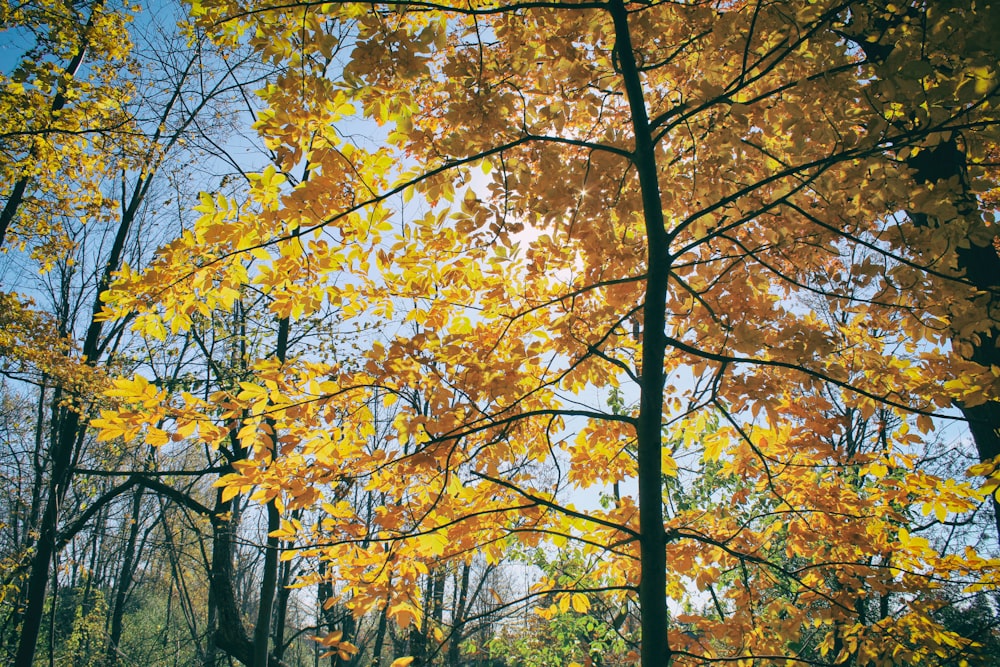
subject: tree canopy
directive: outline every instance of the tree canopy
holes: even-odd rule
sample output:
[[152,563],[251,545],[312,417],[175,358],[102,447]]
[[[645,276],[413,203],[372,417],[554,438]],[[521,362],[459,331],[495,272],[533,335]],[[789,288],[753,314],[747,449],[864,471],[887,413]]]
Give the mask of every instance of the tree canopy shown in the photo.
[[[262,508],[262,592],[249,635],[237,618],[217,644],[249,666],[280,664],[280,590],[316,585],[325,605],[410,631],[408,652],[393,665],[457,662],[472,567],[495,567],[519,552],[538,576],[529,590],[493,608],[533,606],[547,631],[587,642],[589,664],[971,665],[995,639],[1000,435],[1000,357],[995,310],[1000,273],[996,224],[1000,8],[991,2],[783,1],[300,2],[192,0],[186,36],[220,51],[212,66],[226,68],[235,52],[264,68],[241,115],[266,152],[268,164],[242,164],[226,152],[213,159],[236,167],[238,187],[212,182],[164,244],[138,262],[114,261],[112,282],[99,282],[93,327],[110,326],[150,353],[123,372],[110,363],[103,393],[81,412],[104,446],[211,452],[216,506],[164,484],[143,486],[210,520],[217,550],[240,498]],[[319,641],[347,663],[360,650],[348,620]],[[453,591],[454,654],[446,650],[444,590]],[[955,620],[962,608],[995,617],[973,632]],[[300,573],[278,587],[283,562]],[[232,593],[212,584],[214,605]],[[196,363],[199,381],[179,380]],[[57,199],[64,191],[30,180]]]

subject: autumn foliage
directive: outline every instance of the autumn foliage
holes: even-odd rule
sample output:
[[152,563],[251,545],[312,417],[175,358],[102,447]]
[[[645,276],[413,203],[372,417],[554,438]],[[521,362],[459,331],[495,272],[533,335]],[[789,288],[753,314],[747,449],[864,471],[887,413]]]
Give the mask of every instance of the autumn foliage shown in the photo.
[[[973,597],[998,587],[996,542],[967,527],[991,512],[1000,459],[965,421],[1000,428],[984,410],[1000,400],[1000,366],[988,356],[996,331],[996,282],[970,273],[970,252],[995,263],[998,115],[1000,7],[987,2],[780,1],[644,2],[604,1],[295,3],[194,0],[195,23],[221,45],[247,45],[278,71],[260,86],[253,128],[273,159],[236,194],[202,192],[197,218],[142,267],[124,266],[103,296],[102,321],[128,321],[134,333],[155,347],[257,303],[279,340],[240,350],[242,369],[202,392],[167,385],[140,371],[113,380],[94,426],[98,440],[166,447],[190,442],[231,454],[218,486],[222,503],[247,495],[281,517],[268,548],[310,567],[296,585],[338,581],[338,601],[359,616],[375,612],[428,634],[428,581],[439,568],[505,560],[513,549],[573,552],[579,575],[539,577],[525,599],[543,620],[603,608],[638,612],[639,626],[619,618],[613,629],[631,644],[604,664],[960,664],[982,645],[944,622],[956,590]],[[347,661],[356,649],[341,632],[321,641]],[[307,337],[318,320],[338,327],[322,345]],[[375,509],[351,502],[363,490]]]

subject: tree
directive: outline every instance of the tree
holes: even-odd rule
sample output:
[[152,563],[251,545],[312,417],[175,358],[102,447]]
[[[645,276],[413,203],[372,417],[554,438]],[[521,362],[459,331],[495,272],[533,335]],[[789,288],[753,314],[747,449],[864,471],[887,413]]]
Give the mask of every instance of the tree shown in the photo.
[[[946,555],[915,534],[902,507],[923,506],[942,524],[985,498],[968,481],[931,477],[908,456],[955,404],[966,410],[996,399],[996,377],[955,342],[988,339],[992,286],[971,278],[961,250],[993,237],[991,216],[972,204],[960,207],[909,158],[962,137],[970,193],[995,188],[996,174],[985,158],[996,141],[997,57],[989,31],[999,11],[990,3],[790,2],[582,2],[321,4],[194,2],[192,13],[222,40],[245,40],[288,69],[263,88],[256,129],[275,152],[274,165],[254,176],[250,203],[204,195],[197,224],[165,247],[147,272],[124,272],[106,298],[108,316],[135,316],[136,331],[149,336],[186,329],[199,311],[231,307],[246,284],[270,296],[274,318],[308,317],[328,303],[361,326],[377,318],[408,324],[372,340],[360,363],[302,357],[255,360],[254,380],[204,399],[156,390],[139,378],[117,381],[122,408],[101,417],[103,433],[136,435],[158,421],[216,448],[235,421],[249,457],[222,480],[230,494],[249,492],[292,509],[318,500],[316,490],[358,481],[383,497],[372,521],[345,503],[328,503],[316,527],[287,521],[271,536],[298,542],[302,555],[326,559],[359,614],[380,606],[403,627],[420,623],[420,583],[434,560],[502,557],[505,541],[573,540],[606,560],[607,594],[639,599],[642,666],[721,660],[806,661],[807,619],[822,636],[817,651],[831,660],[892,661],[894,637],[906,634],[905,659],[924,662],[967,645],[915,603],[893,623],[849,626],[851,586],[860,578],[870,590],[912,591],[961,574],[970,586],[989,586],[992,565],[974,550]],[[716,462],[769,497],[769,515],[747,526],[716,505],[664,516],[664,479],[681,473],[680,451],[666,447],[664,425],[697,435],[721,414],[726,422],[689,461],[694,475]],[[735,571],[739,581],[725,619],[670,619],[666,599]],[[828,446],[854,424],[829,414],[834,401],[866,419],[886,414],[885,450],[852,462]],[[619,488],[616,503],[589,511],[576,510],[564,493],[597,484]],[[789,517],[791,558],[804,558],[801,570],[780,566],[765,552],[781,531],[778,514]],[[389,437],[372,448],[374,399],[401,406]],[[780,577],[804,613],[750,583]],[[634,409],[609,410],[591,397],[619,389],[636,400]],[[353,139],[373,122],[386,140],[382,147]],[[711,625],[719,641],[697,641],[685,627]],[[817,317],[806,298],[823,300],[833,319]],[[310,179],[290,178],[307,161]],[[916,212],[948,222],[927,225]],[[773,621],[780,637],[762,636]]]
[[531,559],[538,566],[557,589],[574,591],[587,590],[560,597],[558,602],[545,598],[518,622],[506,624],[489,643],[489,653],[506,664],[530,666],[585,664],[609,666],[633,663],[637,641],[630,629],[636,620],[628,609],[607,602],[601,592],[601,582],[589,580],[589,572],[594,565],[580,557],[580,553],[567,549],[550,561],[542,550],[536,550]]
[[[7,375],[38,387],[30,503],[22,520],[16,564],[3,583],[22,582],[4,613],[4,627],[18,630],[15,664],[30,666],[35,655],[52,577],[61,550],[89,537],[88,552],[96,554],[101,540],[87,530],[89,520],[125,530],[124,549],[101,555],[102,568],[86,581],[86,591],[104,596],[109,633],[92,653],[114,663],[124,631],[125,609],[150,529],[136,520],[149,489],[196,507],[204,507],[157,479],[155,455],[114,456],[116,448],[95,440],[87,425],[102,403],[98,391],[108,367],[120,372],[139,363],[122,326],[99,318],[104,293],[117,270],[142,266],[161,234],[190,214],[188,178],[179,168],[214,150],[221,165],[228,156],[218,154],[227,106],[246,99],[242,87],[255,85],[245,59],[237,50],[217,50],[190,25],[176,25],[175,7],[159,6],[161,22],[148,17],[128,31],[132,9],[107,3],[38,3],[4,8],[4,28],[16,44],[26,44],[23,57],[4,78],[3,168],[8,174],[0,238],[8,255],[21,261],[13,288],[36,295],[35,301],[15,293],[3,293],[5,328],[0,347]],[[132,491],[131,527],[115,523],[113,508],[117,499]],[[182,365],[175,362],[171,381],[177,387]],[[142,47],[141,53],[131,52],[133,41]],[[170,199],[180,203],[171,212]]]
[[33,246],[45,262],[60,254],[68,244],[59,221],[62,216],[98,216],[104,207],[99,185],[108,169],[117,168],[108,145],[128,138],[130,119],[124,108],[130,99],[130,86],[123,86],[117,72],[127,63],[131,44],[125,29],[130,13],[109,7],[104,0],[76,3],[40,1],[3,5],[3,30],[14,45],[25,48],[16,68],[2,77],[3,122],[0,133],[3,148],[0,168],[4,176],[4,205],[0,215],[0,248],[13,242]]

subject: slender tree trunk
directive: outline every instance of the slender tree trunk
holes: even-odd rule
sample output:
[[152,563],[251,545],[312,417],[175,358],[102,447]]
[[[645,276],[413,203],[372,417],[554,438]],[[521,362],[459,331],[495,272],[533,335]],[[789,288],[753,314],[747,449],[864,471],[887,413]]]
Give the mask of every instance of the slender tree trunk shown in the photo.
[[463,563],[460,580],[457,589],[457,599],[453,613],[452,625],[447,654],[447,667],[460,667],[460,647],[465,620],[466,608],[470,577],[471,563]]
[[[292,578],[292,561],[285,561],[281,564],[278,590],[274,613],[273,653],[276,660],[280,662],[284,660],[285,644],[284,636],[287,621],[288,607],[291,591],[290,586]],[[299,511],[297,519],[302,515]]]
[[[959,212],[969,215],[979,210],[978,202],[966,185],[967,156],[954,136],[931,149],[924,149],[906,161],[914,171],[914,180],[920,184],[945,182],[956,178],[963,188],[953,203]],[[978,245],[970,240],[969,247],[956,250],[958,268],[972,285],[983,292],[990,309],[995,312],[1000,305],[1000,255],[995,247]],[[1000,402],[991,400],[976,406],[958,405],[967,422],[981,463],[1000,456]],[[970,360],[985,367],[1000,366],[1000,326],[993,325],[988,332],[980,335],[978,343],[974,345]],[[936,220],[918,211],[907,211],[916,226],[940,226],[949,224],[949,220]],[[1000,538],[1000,501],[994,493],[992,500],[995,527]]]
[[[84,406],[62,409],[49,454],[52,465],[44,509],[39,526],[39,538],[33,558],[27,584],[28,597],[21,637],[15,660],[16,667],[31,667],[34,657],[46,594],[49,570],[55,554],[60,509],[70,484],[72,462],[85,437],[85,424],[80,411]],[[101,297],[110,284],[114,273],[120,268],[126,240],[140,202],[135,197],[124,212],[97,287],[90,322],[81,352],[86,363],[93,366],[101,356],[101,338],[103,323],[98,317],[103,308]],[[56,391],[55,399],[61,394]]]
[[[264,567],[260,592],[260,601],[254,634],[253,667],[264,667],[268,665],[270,626],[277,581],[278,551],[279,539],[268,535],[265,542]],[[280,528],[280,514],[273,499],[266,504],[268,534]]]
[[661,440],[666,339],[665,332],[665,308],[670,258],[668,237],[663,216],[654,144],[645,104],[643,87],[633,51],[624,0],[611,0],[609,8],[615,27],[615,51],[630,108],[635,141],[633,161],[639,177],[647,242],[647,273],[643,314],[642,368],[637,436],[641,579],[639,585],[639,597],[641,621],[641,667],[664,667],[671,662],[672,656],[667,637],[666,578],[666,542],[663,522],[661,458]]
[[[345,610],[338,620],[337,605],[328,606],[328,601],[332,600],[334,593],[332,584],[327,578],[327,565],[325,561],[321,560],[318,567],[318,572],[321,579],[317,590],[321,619],[329,632],[335,631],[339,620],[343,641],[354,642],[356,629],[355,619],[349,611]],[[330,667],[349,667],[359,661],[360,652],[347,660],[341,659],[337,653],[330,656]]]
[[430,616],[439,626],[443,620],[444,597],[447,573],[446,569],[439,565],[430,574],[432,579],[431,594],[429,598],[431,602],[431,607]]
[[387,628],[388,614],[388,603],[380,613],[374,641],[371,666],[374,667],[381,667],[382,655]]
[[213,522],[213,546],[209,596],[209,606],[216,611],[217,622],[214,630],[215,645],[249,667],[253,667],[253,645],[243,624],[233,589],[233,560],[235,532],[239,524],[238,497],[222,503],[220,490],[217,495],[217,500]]
[[24,547],[30,547],[34,542],[34,534],[38,525],[44,481],[45,468],[44,457],[45,442],[44,427],[46,421],[44,417],[46,410],[46,379],[43,375],[38,397],[34,438],[34,445],[32,458],[33,478],[31,494],[31,503],[25,523],[24,538]]
[[112,604],[109,637],[105,667],[116,667],[118,660],[118,646],[121,639],[125,604],[128,596],[137,559],[137,547],[140,523],[140,513],[142,505],[144,487],[138,486],[133,493],[130,521],[122,564],[115,588],[115,596]]
[[[277,584],[277,578],[279,547],[279,538],[270,536],[272,532],[277,531],[280,527],[280,513],[274,500],[267,502],[267,536],[265,544],[264,567],[261,586],[260,601],[254,636],[254,667],[266,667],[268,663],[268,649],[272,612]],[[278,336],[276,346],[276,357],[281,364],[286,360],[290,322],[288,317],[278,320]],[[279,456],[278,439],[273,420],[267,420],[270,427],[272,463]]]
[[[327,570],[325,561],[321,559],[318,565],[318,573],[320,581],[317,587],[317,597],[319,605],[319,611],[318,626],[322,623],[326,625],[327,631],[332,632],[335,630],[335,611],[333,606],[327,606],[329,601],[333,598],[333,588],[332,584],[326,577]],[[338,656],[332,655],[330,661],[331,667],[337,667],[338,663]],[[345,629],[343,637],[344,641],[352,641]]]
[[[345,610],[341,623],[341,627],[344,641],[354,642],[357,630],[357,624],[353,615],[349,610]],[[332,657],[331,667],[336,667],[340,665],[343,667],[350,667],[357,664],[359,660],[359,653],[343,661],[338,654]]]
[[79,419],[75,412],[70,412],[58,433],[58,439],[51,452],[53,468],[47,491],[47,500],[41,517],[39,535],[27,582],[27,601],[18,649],[15,659],[15,667],[31,667],[34,657],[43,614],[50,568],[55,554],[59,510],[68,487],[69,467],[77,440]]
[[[41,512],[46,470],[45,457],[45,432],[46,424],[45,413],[57,404],[59,392],[57,388],[52,403],[47,403],[47,376],[43,375],[41,381],[37,398],[33,447],[31,460],[32,478],[29,504],[21,517],[20,548],[23,553],[28,553],[36,541]],[[13,612],[9,620],[15,630],[23,625],[27,596],[27,586],[19,586]],[[17,648],[15,632],[8,635],[4,632],[5,642],[9,647],[8,652],[13,653]]]
[[413,658],[412,667],[425,667],[427,663],[427,654],[430,623],[435,615],[434,596],[435,581],[437,577],[437,569],[433,568],[426,577],[424,596],[424,607],[422,615],[423,624],[422,628],[415,622],[410,625],[407,637],[409,646],[408,653]]
[[[890,607],[891,595],[888,589],[879,595],[878,600],[879,604],[878,621],[882,621],[890,616]],[[889,568],[892,557],[890,553],[885,559],[885,571],[891,571]]]
[[57,573],[53,572],[52,577],[52,599],[50,608],[47,647],[47,658],[49,667],[55,667],[55,650],[56,622],[59,609],[59,582]]
[[[86,434],[85,403],[69,408],[61,408],[59,420],[53,419],[53,438],[49,453],[52,469],[45,500],[45,508],[40,520],[38,544],[33,558],[27,584],[27,601],[20,641],[15,660],[16,667],[31,667],[35,652],[46,593],[49,569],[56,552],[60,509],[71,480],[71,467]],[[98,318],[104,307],[102,296],[110,285],[115,272],[121,268],[126,243],[155,171],[155,165],[151,165],[148,172],[139,177],[127,202],[123,198],[121,216],[112,244],[104,264],[100,269],[89,323],[80,352],[86,365],[96,366],[103,353],[102,336],[104,322]],[[96,0],[90,20],[103,5],[103,0]],[[61,390],[54,391],[53,402],[62,399]],[[159,138],[159,129],[154,136],[154,141]]]
[[[233,562],[235,537],[240,521],[239,495],[223,503],[221,488],[217,493],[213,520],[212,547],[212,563],[210,569],[209,611],[215,617],[210,623],[209,664],[213,667],[216,662],[215,647],[220,649],[249,667],[253,664],[253,644],[244,625],[234,592],[234,577]],[[246,314],[240,302],[236,302],[233,312],[233,331],[239,332],[236,338],[237,344],[232,347],[230,362],[232,367],[246,371],[247,349]],[[233,428],[228,433],[232,450],[230,460],[244,460],[247,455],[238,438],[238,428]],[[225,472],[233,472],[230,467]]]

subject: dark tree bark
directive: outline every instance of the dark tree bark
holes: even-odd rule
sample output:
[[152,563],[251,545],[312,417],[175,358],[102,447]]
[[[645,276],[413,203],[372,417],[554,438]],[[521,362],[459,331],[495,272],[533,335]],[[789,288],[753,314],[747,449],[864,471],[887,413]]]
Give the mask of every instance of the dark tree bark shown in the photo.
[[[274,611],[273,654],[277,661],[284,660],[284,652],[286,648],[285,637],[288,609],[291,591],[289,587],[293,578],[293,568],[291,560],[281,563],[278,588],[276,593],[277,597]],[[301,511],[297,514],[301,517]]]
[[[45,507],[40,520],[38,541],[32,561],[27,584],[27,604],[15,663],[16,667],[31,667],[36,648],[46,594],[49,570],[55,555],[60,510],[71,480],[71,465],[85,437],[85,425],[78,407],[70,408],[62,408],[49,453],[52,467],[46,494]],[[124,211],[98,284],[88,329],[81,352],[87,364],[96,365],[102,354],[101,337],[104,323],[97,317],[103,307],[101,296],[110,284],[114,272],[120,268],[126,242],[142,197],[138,187],[129,207]]]
[[666,300],[670,262],[669,245],[662,208],[654,141],[646,107],[644,91],[631,40],[627,11],[623,0],[611,0],[609,7],[615,30],[615,51],[630,108],[635,144],[632,161],[637,171],[641,192],[647,249],[647,274],[643,310],[642,366],[640,376],[640,407],[637,426],[637,442],[641,577],[639,585],[639,598],[641,622],[641,667],[664,667],[670,664],[672,655],[667,636],[666,573],[666,538],[663,521],[661,442],[666,336]]
[[447,661],[448,667],[460,667],[460,646],[464,628],[469,587],[471,567],[471,563],[463,563],[457,589],[457,599],[453,613],[452,628],[448,642]]
[[[988,331],[979,335],[977,340],[973,341],[971,361],[987,367],[1000,365],[1000,255],[992,245],[980,246],[970,239],[969,247],[957,249],[958,268],[972,286],[981,291],[990,317]],[[935,184],[956,179],[961,189],[954,203],[959,213],[966,215],[978,213],[978,206],[975,197],[968,189],[966,175],[967,157],[954,135],[948,141],[942,142],[933,148],[922,150],[907,160],[907,165],[913,169],[914,180],[920,184]],[[991,400],[978,405],[958,405],[969,426],[981,463],[1000,455],[1000,402]],[[917,226],[935,226],[947,225],[949,221],[933,219],[919,211],[910,211],[908,214]],[[1000,501],[993,494],[992,503],[995,525],[1000,538]]]
[[240,615],[233,588],[234,573],[233,568],[233,561],[235,533],[239,523],[239,515],[237,504],[238,497],[222,503],[220,491],[217,497],[215,512],[216,518],[213,522],[213,540],[212,561],[210,574],[209,607],[214,610],[217,620],[214,630],[214,645],[249,667],[253,666],[253,645],[247,633]]
[[[990,319],[989,329],[974,342],[970,360],[987,367],[1000,364],[1000,255],[992,245],[978,245],[970,239],[968,248],[957,249],[958,268],[972,285],[983,293]],[[952,202],[960,215],[976,215],[979,209],[978,201],[968,186],[967,173],[968,159],[957,135],[953,132],[949,139],[910,155],[905,164],[913,170],[913,178],[919,184],[937,184],[956,179],[959,189]],[[873,20],[870,25],[851,26],[851,31],[839,33],[861,48],[869,61],[879,67],[897,46],[892,43],[879,43],[890,28],[897,28],[908,13],[913,18],[921,18],[919,9],[913,7],[905,13],[893,12]],[[977,406],[957,405],[969,426],[981,463],[1000,455],[1000,402],[989,401]],[[934,219],[920,210],[908,210],[907,214],[914,224],[922,227],[947,225],[950,221]],[[993,495],[992,506],[997,534],[1000,539],[1000,501]]]
[[118,662],[118,647],[121,639],[123,628],[124,609],[132,582],[138,556],[137,548],[140,524],[140,515],[142,504],[144,488],[140,485],[133,493],[131,509],[129,517],[128,535],[123,556],[123,560],[119,574],[117,578],[111,615],[107,656],[105,661],[106,667],[115,667]]
[[388,623],[388,603],[382,610],[381,610],[374,640],[372,658],[371,667],[380,667]]
[[[280,513],[273,498],[267,504],[267,532],[259,606],[254,635],[253,667],[263,667],[268,665],[269,643],[273,607],[278,578],[279,539],[270,535],[280,528]],[[279,318],[275,356],[281,364],[286,360],[290,322],[289,318]],[[278,439],[273,420],[266,420],[270,427],[272,462],[279,454],[277,443]]]

